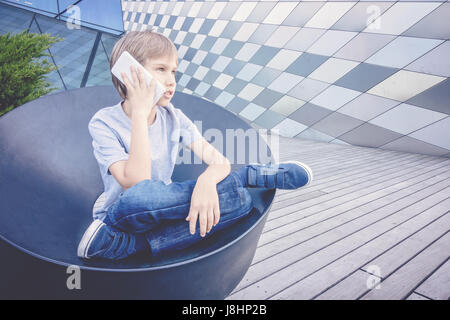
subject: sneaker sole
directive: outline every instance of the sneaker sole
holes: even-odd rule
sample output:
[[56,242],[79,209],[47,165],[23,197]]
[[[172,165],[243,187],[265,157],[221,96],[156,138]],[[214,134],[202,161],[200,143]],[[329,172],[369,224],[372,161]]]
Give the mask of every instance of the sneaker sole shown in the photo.
[[89,259],[87,252],[95,236],[103,225],[106,225],[101,220],[97,219],[95,219],[88,228],[83,235],[82,239],[80,241],[77,251],[78,257]]
[[283,161],[283,163],[293,163],[305,169],[306,172],[307,170],[308,178],[308,182],[303,187],[310,185],[313,179],[313,174],[311,168],[307,165],[299,161],[291,160],[289,161]]

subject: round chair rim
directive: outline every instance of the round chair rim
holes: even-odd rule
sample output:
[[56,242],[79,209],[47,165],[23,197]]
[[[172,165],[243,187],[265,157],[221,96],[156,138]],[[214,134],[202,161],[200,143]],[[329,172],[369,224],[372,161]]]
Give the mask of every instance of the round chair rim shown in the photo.
[[[274,191],[270,198],[269,204],[257,220],[253,222],[251,226],[247,230],[231,241],[211,251],[192,258],[189,258],[185,260],[158,266],[135,268],[137,267],[129,268],[121,268],[99,267],[90,266],[81,264],[76,266],[83,270],[110,272],[143,272],[167,269],[178,267],[205,259],[224,250],[238,242],[254,229],[266,216],[270,210],[273,203],[273,200],[276,195],[277,189],[273,189]],[[75,265],[70,263],[50,258],[32,251],[28,250],[8,239],[0,233],[0,240],[4,241],[22,252],[40,260],[66,267]],[[81,90],[86,88],[74,88],[76,89],[71,89],[60,92],[52,93],[42,97],[65,94],[69,91]],[[202,99],[199,97],[194,95],[181,92],[176,92],[182,94],[191,96],[195,98]],[[15,109],[20,108],[20,106],[6,113],[3,117],[10,113],[14,112]],[[112,87],[110,86],[100,85],[95,87]],[[252,210],[260,211],[255,206]],[[26,103],[24,105],[39,99],[40,98],[34,100]],[[210,103],[216,105],[214,102],[208,101]],[[271,148],[267,145],[269,149]]]

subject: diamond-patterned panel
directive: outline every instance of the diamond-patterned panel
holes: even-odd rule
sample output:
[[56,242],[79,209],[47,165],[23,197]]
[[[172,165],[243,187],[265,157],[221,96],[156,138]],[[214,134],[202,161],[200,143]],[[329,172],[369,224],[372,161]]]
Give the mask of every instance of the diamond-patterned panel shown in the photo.
[[[124,1],[124,25],[126,30],[144,30],[155,25],[161,33],[168,34],[179,50],[179,78],[177,90],[189,92],[215,102],[251,122],[257,127],[279,129],[280,134],[292,137],[438,155],[450,154],[450,148],[439,138],[446,134],[444,126],[440,124],[450,112],[449,55],[449,4],[445,1],[369,1],[216,1]],[[411,118],[405,122],[398,121],[406,115]]]
[[[154,27],[172,40],[178,49],[180,61],[177,77],[178,90],[191,93],[212,101],[261,127],[277,129],[282,135],[330,142],[355,144],[403,151],[443,155],[450,155],[449,135],[450,95],[449,34],[450,26],[448,1],[370,1],[122,1],[124,27],[126,31],[143,30]],[[59,69],[48,76],[51,83],[64,90],[79,87],[87,68],[96,33],[85,27],[80,31],[67,29],[64,24],[38,14],[32,24],[33,13],[2,3],[0,9],[3,18],[2,33],[20,31],[30,26],[30,32],[48,32],[65,38],[65,42],[53,46],[50,50]],[[89,67],[89,74],[86,85],[110,84],[109,57],[117,38],[104,33]],[[95,20],[95,12],[89,12],[90,22],[103,21],[104,17]]]

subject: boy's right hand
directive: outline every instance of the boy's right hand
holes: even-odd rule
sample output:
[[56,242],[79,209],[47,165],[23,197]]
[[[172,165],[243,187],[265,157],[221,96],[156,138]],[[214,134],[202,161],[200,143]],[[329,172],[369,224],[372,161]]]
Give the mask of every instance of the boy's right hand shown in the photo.
[[125,84],[127,91],[127,95],[126,99],[131,107],[131,114],[137,114],[147,118],[150,114],[154,106],[153,103],[155,91],[156,82],[154,76],[152,79],[149,86],[147,86],[144,75],[141,69],[137,70],[133,65],[130,68],[133,80],[133,85],[125,73],[121,74]]

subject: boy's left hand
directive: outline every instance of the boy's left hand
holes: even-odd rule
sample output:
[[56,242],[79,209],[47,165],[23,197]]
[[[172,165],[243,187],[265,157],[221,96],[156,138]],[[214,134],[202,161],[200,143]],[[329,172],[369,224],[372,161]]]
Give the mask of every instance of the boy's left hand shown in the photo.
[[189,213],[186,219],[190,225],[190,233],[195,235],[196,223],[199,217],[200,234],[203,238],[209,230],[218,223],[220,218],[219,201],[217,192],[216,183],[212,180],[199,177],[194,188],[191,199],[191,204]]

